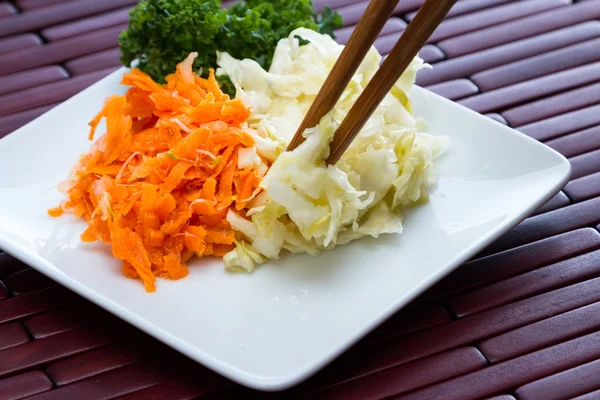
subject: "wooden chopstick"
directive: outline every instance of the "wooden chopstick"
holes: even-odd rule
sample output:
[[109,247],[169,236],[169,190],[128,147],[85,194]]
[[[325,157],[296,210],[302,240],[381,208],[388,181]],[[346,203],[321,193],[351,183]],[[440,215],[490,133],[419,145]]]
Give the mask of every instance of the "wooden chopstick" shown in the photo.
[[329,74],[297,131],[286,150],[291,151],[304,141],[303,132],[308,128],[316,126],[324,115],[328,113],[335,105],[377,37],[386,22],[392,14],[399,0],[371,0],[368,6],[337,61]]
[[334,134],[328,163],[333,165],[337,162],[381,102],[440,23],[457,0],[426,0],[426,1],[400,38],[377,72],[353,106]]

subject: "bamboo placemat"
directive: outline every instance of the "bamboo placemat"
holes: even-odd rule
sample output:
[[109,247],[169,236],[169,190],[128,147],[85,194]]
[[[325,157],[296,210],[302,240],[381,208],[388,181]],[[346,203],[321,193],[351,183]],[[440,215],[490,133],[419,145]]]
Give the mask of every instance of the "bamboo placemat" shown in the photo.
[[[371,334],[311,380],[283,393],[269,394],[247,390],[203,368],[5,254],[0,254],[0,400],[30,397],[37,399],[190,399],[194,398],[427,399],[600,399],[600,195],[600,0],[460,0],[421,54],[434,68],[420,74],[417,83],[546,143],[569,158],[573,167],[572,179],[560,193],[530,217]],[[127,23],[127,11],[137,0],[0,0],[0,137],[4,136],[118,68],[117,36]],[[394,17],[389,21],[375,46],[387,54],[423,0],[401,0]],[[338,31],[338,41],[345,42],[366,6],[366,0],[316,1],[317,10],[326,3],[342,14],[347,26]]]

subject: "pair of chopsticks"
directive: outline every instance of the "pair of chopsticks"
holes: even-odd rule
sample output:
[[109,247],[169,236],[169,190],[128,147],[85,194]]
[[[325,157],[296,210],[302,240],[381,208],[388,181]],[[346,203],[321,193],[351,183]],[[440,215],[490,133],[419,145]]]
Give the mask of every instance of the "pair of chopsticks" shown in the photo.
[[[427,0],[407,28],[370,82],[351,109],[336,131],[330,146],[329,164],[335,164],[397,81],[457,0]],[[367,8],[345,47],[318,94],[288,147],[288,151],[293,150],[304,141],[303,132],[308,128],[316,126],[319,122],[335,105],[385,24],[400,0],[371,0]]]

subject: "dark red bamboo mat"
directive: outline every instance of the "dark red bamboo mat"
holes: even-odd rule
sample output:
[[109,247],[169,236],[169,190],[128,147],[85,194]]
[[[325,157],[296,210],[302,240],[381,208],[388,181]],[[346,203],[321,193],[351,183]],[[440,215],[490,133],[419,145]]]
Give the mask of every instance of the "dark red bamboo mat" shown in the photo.
[[[419,84],[546,143],[569,158],[573,167],[572,179],[561,192],[538,211],[395,316],[311,380],[283,393],[269,394],[247,390],[203,368],[9,256],[0,253],[0,400],[28,398],[43,399],[244,399],[248,398],[385,399],[600,399],[600,0],[460,0],[423,50],[422,56],[435,67],[420,74]],[[0,0],[0,138],[6,135],[118,68],[117,36],[127,23],[127,11],[137,0]],[[383,53],[387,53],[424,0],[402,0],[375,46]],[[353,0],[317,1],[317,9],[328,3],[343,15],[347,26],[338,32],[338,41],[345,42],[368,2]]]

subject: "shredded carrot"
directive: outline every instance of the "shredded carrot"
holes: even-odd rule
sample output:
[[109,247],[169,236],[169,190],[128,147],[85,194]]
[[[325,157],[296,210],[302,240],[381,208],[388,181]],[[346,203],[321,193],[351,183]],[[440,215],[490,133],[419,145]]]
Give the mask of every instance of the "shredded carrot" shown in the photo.
[[56,207],[48,210],[48,214],[53,217],[58,217],[62,215],[63,213],[63,211],[61,207]]
[[196,53],[191,53],[166,80],[161,86],[140,70],[134,69],[124,75],[121,83],[131,87],[124,96],[111,96],[90,123],[90,141],[102,119],[106,120],[107,131],[81,159],[75,170],[75,177],[69,181],[68,198],[60,206],[49,210],[48,215],[59,217],[65,211],[86,219],[89,227],[80,235],[83,242],[103,241],[110,244],[114,256],[122,261],[121,272],[131,279],[141,279],[147,291],[156,291],[156,278],[179,279],[189,274],[185,263],[194,255],[201,257],[209,255],[221,257],[234,248],[235,234],[225,217],[230,208],[243,215],[247,204],[260,190],[261,175],[256,169],[238,169],[238,150],[255,146],[246,123],[251,111],[238,99],[231,99],[221,91],[212,70],[207,80],[193,73],[192,66]]

